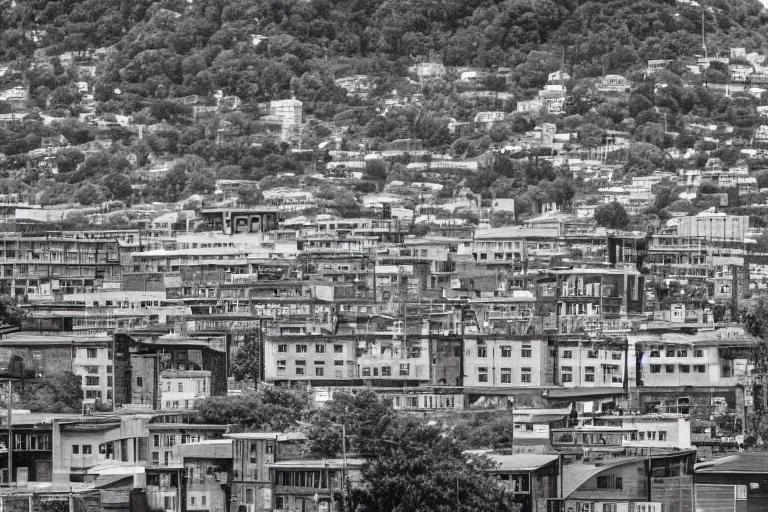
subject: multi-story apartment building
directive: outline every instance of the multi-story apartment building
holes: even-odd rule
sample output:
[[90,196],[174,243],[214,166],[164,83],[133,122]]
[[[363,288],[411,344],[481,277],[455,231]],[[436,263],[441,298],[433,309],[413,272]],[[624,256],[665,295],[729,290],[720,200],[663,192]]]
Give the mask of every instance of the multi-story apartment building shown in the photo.
[[[233,441],[232,450],[233,454],[232,463],[231,498],[233,503],[238,507],[244,507],[249,512],[263,512],[277,508],[275,503],[276,499],[273,493],[273,475],[270,468],[280,461],[300,458],[301,443],[307,438],[302,434],[272,433],[262,433],[240,433],[226,434],[225,437]],[[301,483],[297,480],[294,486],[299,487]]]
[[160,408],[164,410],[173,409],[196,409],[196,401],[210,396],[211,384],[211,372],[198,370],[171,370],[160,373]]
[[0,248],[0,285],[5,292],[12,297],[33,302],[54,300],[62,294],[90,292],[106,288],[109,283],[119,283],[121,279],[121,267],[120,263],[121,247],[117,240],[89,238],[75,234],[64,234],[57,236],[25,236],[17,234],[5,234],[0,240],[3,244]]
[[201,441],[221,439],[228,427],[224,425],[208,425],[195,423],[195,412],[169,412],[154,416],[147,424],[148,454],[146,469],[146,488],[150,506],[168,512],[181,512],[187,509],[183,493],[185,473],[185,455],[190,453],[184,447]]

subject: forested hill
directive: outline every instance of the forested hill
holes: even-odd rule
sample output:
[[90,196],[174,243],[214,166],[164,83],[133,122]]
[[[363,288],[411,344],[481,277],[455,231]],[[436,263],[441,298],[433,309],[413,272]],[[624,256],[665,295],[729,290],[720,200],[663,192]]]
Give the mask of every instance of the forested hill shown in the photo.
[[[45,51],[52,56],[70,50],[112,46],[116,49],[100,79],[96,99],[108,103],[115,88],[127,93],[119,99],[121,112],[139,111],[144,99],[195,94],[208,95],[219,89],[252,102],[295,93],[304,102],[332,102],[339,93],[330,78],[357,73],[370,73],[398,77],[415,57],[437,52],[446,65],[511,66],[519,88],[540,87],[547,74],[564,59],[575,78],[639,69],[648,58],[674,58],[701,52],[702,11],[709,51],[727,51],[729,47],[765,48],[768,37],[768,15],[758,0],[701,0],[702,8],[696,2],[667,0],[621,0],[599,1],[557,0],[167,0],[156,2],[145,0],[0,0],[0,62],[24,61],[36,50],[30,30],[45,31]],[[266,36],[268,44],[254,44],[254,36]]]

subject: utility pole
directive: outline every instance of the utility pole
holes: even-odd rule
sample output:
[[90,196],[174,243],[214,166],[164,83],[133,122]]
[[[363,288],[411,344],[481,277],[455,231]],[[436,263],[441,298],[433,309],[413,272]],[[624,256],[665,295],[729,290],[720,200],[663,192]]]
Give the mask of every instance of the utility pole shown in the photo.
[[347,484],[347,468],[346,445],[346,434],[345,425],[342,424],[342,449],[343,461],[342,480],[341,484],[342,490],[342,498],[343,508],[346,512],[348,509],[348,505],[345,492],[345,487]]
[[708,59],[707,49],[706,45],[705,36],[704,13],[704,11],[702,7],[701,20],[702,41],[702,45],[705,55],[705,59]]
[[13,397],[13,391],[12,380],[8,378],[8,409],[7,413],[8,427],[8,441],[7,450],[8,460],[7,464],[8,472],[8,485],[10,486],[13,481],[13,464],[12,460],[13,452],[13,447],[12,443],[13,439],[12,430],[12,419]]

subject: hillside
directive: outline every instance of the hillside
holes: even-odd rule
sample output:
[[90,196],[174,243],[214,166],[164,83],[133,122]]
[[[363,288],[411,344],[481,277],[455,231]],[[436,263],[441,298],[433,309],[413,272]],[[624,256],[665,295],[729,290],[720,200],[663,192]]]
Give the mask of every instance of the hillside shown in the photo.
[[[587,148],[608,130],[629,131],[634,142],[656,146],[650,151],[639,146],[640,163],[621,158],[629,172],[649,172],[654,165],[673,169],[676,164],[659,156],[669,148],[696,150],[699,164],[709,150],[684,131],[690,122],[730,123],[736,136],[746,140],[758,122],[756,98],[722,96],[702,87],[702,82],[726,83],[728,70],[714,67],[695,77],[684,67],[702,53],[702,12],[708,55],[727,54],[734,46],[763,54],[768,48],[768,14],[758,0],[707,0],[703,8],[693,1],[463,0],[312,0],[196,0],[130,1],[123,0],[45,1],[0,0],[0,65],[9,68],[0,78],[2,87],[21,86],[29,91],[30,120],[39,114],[58,120],[52,123],[0,126],[0,153],[6,154],[3,177],[23,179],[5,181],[0,189],[37,191],[40,201],[121,199],[175,201],[189,194],[211,192],[216,178],[268,180],[268,186],[291,185],[296,179],[274,181],[280,170],[300,175],[318,163],[302,160],[262,134],[274,128],[264,116],[264,102],[293,96],[302,102],[307,124],[300,137],[305,146],[315,146],[343,129],[345,144],[375,149],[396,139],[422,139],[426,149],[472,159],[545,121],[575,133]],[[479,110],[514,112],[516,103],[480,95],[467,100],[467,89],[504,93],[518,101],[534,97],[547,81],[549,74],[563,67],[570,75],[564,116],[514,115],[485,133],[448,128],[471,122]],[[464,182],[451,181],[443,193],[447,198],[464,185],[487,197],[491,189],[515,197],[540,195],[549,185],[538,187],[539,174],[501,160]],[[507,78],[488,77],[470,87],[454,78],[417,81],[408,67],[431,58],[453,70],[509,68]],[[129,172],[159,162],[180,165],[172,177],[132,193]],[[594,79],[614,72],[634,81],[633,94],[609,98],[594,93]],[[49,174],[29,162],[53,138],[64,136],[69,146],[54,157],[58,174]],[[91,54],[98,48],[98,59],[92,75],[84,78],[61,59],[70,52]],[[672,59],[664,74],[664,91],[644,79],[648,59]],[[334,80],[360,74],[373,84],[367,97],[347,93]],[[385,168],[379,179],[419,179],[398,163]],[[224,115],[197,117],[196,113],[225,102],[238,105]],[[419,96],[418,104],[410,100],[381,116],[383,103]],[[545,170],[546,181],[564,177]],[[379,185],[361,183],[359,192]],[[115,121],[118,117],[130,119],[130,126]],[[100,118],[101,126],[83,119]],[[86,95],[75,84],[85,82]]]

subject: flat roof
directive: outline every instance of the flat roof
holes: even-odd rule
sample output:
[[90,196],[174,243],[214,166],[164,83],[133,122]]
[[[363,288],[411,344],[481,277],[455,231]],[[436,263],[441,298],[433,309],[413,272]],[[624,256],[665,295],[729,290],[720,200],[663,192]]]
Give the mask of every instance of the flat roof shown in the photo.
[[[279,469],[303,469],[307,468],[314,469],[343,469],[345,466],[345,460],[341,458],[336,458],[332,459],[310,460],[302,460],[282,461],[269,464],[270,468]],[[358,458],[346,458],[346,467],[359,468],[365,464],[366,459]]]
[[275,439],[279,441],[302,440],[306,440],[306,435],[302,433],[298,432],[283,433],[277,432],[244,432],[240,433],[230,433],[224,434],[224,438],[233,439],[258,440],[273,440]]
[[701,474],[734,473],[761,474],[768,474],[768,452],[744,452],[697,464],[695,467],[695,474]]
[[510,455],[488,454],[488,457],[498,464],[494,471],[515,472],[515,471],[524,472],[536,471],[542,467],[558,460],[558,455],[532,454],[516,454]]

